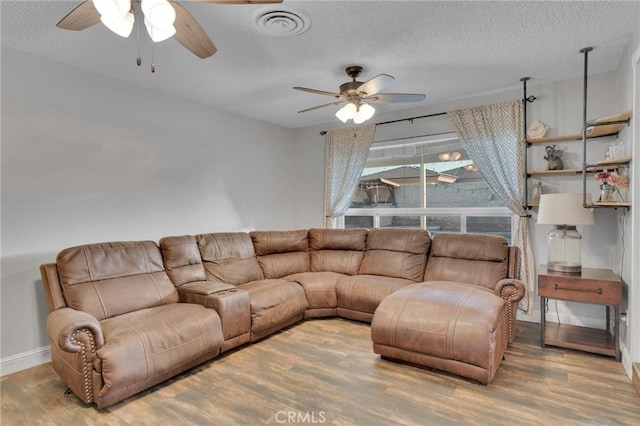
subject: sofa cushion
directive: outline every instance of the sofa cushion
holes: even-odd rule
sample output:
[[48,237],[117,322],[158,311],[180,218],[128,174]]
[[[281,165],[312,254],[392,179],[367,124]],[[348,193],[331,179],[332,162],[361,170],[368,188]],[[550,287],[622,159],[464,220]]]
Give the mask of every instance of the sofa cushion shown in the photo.
[[115,392],[162,375],[168,371],[176,369],[208,354],[212,357],[217,355],[223,342],[220,319],[214,310],[191,304],[177,303],[140,310],[102,321],[101,323],[106,343],[98,349],[94,367],[96,371],[101,372],[104,383],[103,388],[99,390],[101,395]]
[[509,249],[507,240],[503,237],[483,234],[462,234],[438,233],[433,238],[432,245],[425,272],[424,281],[450,281],[474,284],[493,289],[499,280],[507,278]]
[[257,260],[251,238],[248,233],[212,233],[196,235],[196,239],[206,272],[207,280],[228,283],[236,285],[263,279],[263,274]]
[[308,309],[333,308],[337,307],[336,286],[338,280],[347,276],[346,275],[334,272],[324,271],[326,272],[308,272],[295,274],[284,277],[284,279],[298,283],[304,289],[308,303]]
[[366,244],[368,230],[363,228],[355,228],[351,229],[309,229],[310,264],[311,272],[327,271],[350,275],[357,274],[364,255]]
[[277,279],[291,274],[310,271],[310,265],[308,249],[308,234],[307,230],[295,230],[293,231],[255,231],[250,233],[258,260],[263,272],[265,279]]
[[355,275],[339,279],[336,285],[337,304],[339,308],[360,312],[368,314],[373,314],[380,303],[386,296],[408,285],[415,283],[411,280],[400,278],[385,277],[374,275]]
[[206,278],[205,270],[202,263],[201,257],[196,240],[194,236],[186,236],[166,237],[161,239],[159,243],[167,273],[172,282],[177,286],[192,282],[204,281]]
[[86,312],[101,320],[134,311],[160,305],[179,302],[177,291],[164,270],[161,253],[157,245],[151,241],[139,241],[137,242],[115,242],[92,244],[65,249],[58,254],[56,262],[64,297],[68,306],[74,309]]
[[246,283],[237,287],[249,293],[251,317],[251,340],[255,341],[284,327],[302,318],[308,304],[304,291],[297,283],[281,279],[267,279]]
[[430,247],[431,239],[428,231],[417,229],[403,229],[385,228],[383,229],[371,229],[368,234],[367,241],[367,249],[360,267],[359,274],[376,275],[406,279],[419,283],[423,278],[427,254]]

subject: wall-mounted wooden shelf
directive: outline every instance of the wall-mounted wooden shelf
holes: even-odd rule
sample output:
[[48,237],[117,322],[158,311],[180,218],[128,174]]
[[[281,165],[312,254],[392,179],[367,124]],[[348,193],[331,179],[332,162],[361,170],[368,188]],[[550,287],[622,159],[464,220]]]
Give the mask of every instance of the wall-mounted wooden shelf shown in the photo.
[[626,157],[621,157],[610,159],[597,161],[595,165],[618,165],[625,164],[629,163],[632,159],[632,157],[630,156],[624,156]]
[[608,207],[630,207],[632,203],[628,202],[601,202],[597,201],[592,203],[593,206]]
[[533,170],[527,171],[527,175],[529,176],[536,175],[556,175],[571,174],[575,174],[582,173],[582,169],[563,169],[561,170]]
[[[538,175],[556,175],[577,174],[581,174],[583,169],[577,169],[571,168],[573,169],[551,170],[535,170],[527,171],[527,176]],[[586,170],[589,173],[598,172],[600,171],[617,169],[618,166],[625,163],[618,162],[612,163],[607,163],[608,165],[589,166]],[[600,165],[600,162],[596,163]]]
[[[592,127],[587,127],[587,139],[590,139],[614,135],[618,134],[624,125],[626,120],[630,118],[632,114],[631,110],[622,113],[610,116],[599,118],[591,121]],[[576,141],[582,139],[582,134],[579,133],[565,135],[544,137],[540,138],[528,138],[526,143],[537,144],[566,141]],[[603,125],[595,125],[602,123],[616,122],[619,121],[623,121],[619,123]]]

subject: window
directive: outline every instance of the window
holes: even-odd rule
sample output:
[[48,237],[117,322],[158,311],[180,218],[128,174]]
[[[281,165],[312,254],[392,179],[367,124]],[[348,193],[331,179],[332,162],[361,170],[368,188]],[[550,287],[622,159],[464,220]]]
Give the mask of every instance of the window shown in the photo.
[[340,222],[345,227],[416,227],[427,229],[433,234],[439,232],[464,232],[487,233],[504,236],[511,242],[512,215],[492,190],[468,156],[454,133],[437,139],[399,141],[373,144],[358,187],[352,200],[350,208]]

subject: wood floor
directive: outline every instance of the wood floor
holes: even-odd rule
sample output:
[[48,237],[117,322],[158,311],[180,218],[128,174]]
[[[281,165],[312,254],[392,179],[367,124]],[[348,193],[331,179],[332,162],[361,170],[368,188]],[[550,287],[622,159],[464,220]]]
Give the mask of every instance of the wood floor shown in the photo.
[[369,325],[338,319],[306,321],[255,344],[227,354],[103,411],[86,405],[74,397],[64,396],[65,386],[47,364],[1,378],[1,425],[257,425],[261,424],[428,425],[471,424],[562,425],[602,424],[607,425],[640,424],[640,398],[624,372],[622,365],[611,358],[560,349],[539,347],[539,329],[536,324],[518,323],[516,342],[510,346],[493,383],[487,387],[452,375],[383,360],[372,352]]

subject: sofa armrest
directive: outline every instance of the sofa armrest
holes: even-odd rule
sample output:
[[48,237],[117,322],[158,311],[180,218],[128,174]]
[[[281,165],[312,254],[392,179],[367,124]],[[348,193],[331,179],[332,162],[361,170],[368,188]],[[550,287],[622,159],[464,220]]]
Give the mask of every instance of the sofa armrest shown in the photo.
[[237,288],[233,284],[205,281],[198,281],[196,282],[191,282],[177,287],[177,290],[180,296],[180,300],[184,302],[192,295],[208,296],[217,293]]
[[495,294],[506,300],[513,302],[518,302],[524,297],[525,293],[525,288],[524,283],[519,280],[515,279],[507,278],[499,281],[496,285],[494,290]]
[[223,334],[225,341],[247,334],[247,339],[251,326],[251,317],[249,293],[230,284],[214,282],[201,281],[185,284],[177,287],[181,302],[201,305],[207,308],[215,310],[221,318],[222,328]]
[[508,331],[508,342],[509,344],[513,342],[515,338],[515,325],[518,302],[525,296],[525,288],[524,283],[516,279],[507,278],[499,281],[496,285],[494,291],[496,295],[507,301]]
[[104,345],[104,337],[100,323],[96,318],[85,312],[75,310],[71,308],[61,308],[50,313],[47,319],[47,330],[52,342],[55,342],[59,348],[67,352],[74,353],[79,353],[84,349],[84,345],[88,344],[94,351]]

